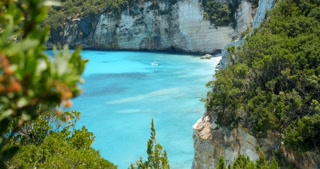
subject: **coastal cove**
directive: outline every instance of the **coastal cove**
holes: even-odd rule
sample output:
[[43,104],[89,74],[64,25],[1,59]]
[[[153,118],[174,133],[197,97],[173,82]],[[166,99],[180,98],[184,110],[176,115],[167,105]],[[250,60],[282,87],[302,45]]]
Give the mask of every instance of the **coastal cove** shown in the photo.
[[[81,119],[78,123],[79,128],[83,125],[96,136],[93,148],[99,150],[102,156],[116,165],[121,169],[126,168],[132,163],[138,160],[140,156],[146,157],[147,140],[150,134],[150,126],[151,118],[154,118],[157,135],[157,140],[167,151],[171,168],[191,168],[194,154],[192,135],[192,125],[205,113],[204,103],[199,100],[206,97],[208,89],[204,86],[208,81],[212,80],[215,68],[220,59],[215,58],[208,60],[201,60],[200,56],[162,53],[117,51],[108,52],[100,51],[90,51],[86,50],[81,53],[82,57],[89,60],[83,77],[86,83],[82,87],[84,93],[73,101],[74,105],[71,109],[81,112]],[[155,60],[159,65],[154,67],[152,64]]]
[[320,47],[320,1],[306,0],[226,0],[222,1],[214,0],[103,0],[87,1],[81,0],[45,1],[29,0],[18,1],[0,1],[0,133],[0,169],[22,168],[141,169],[205,169],[222,168],[291,169],[320,168]]

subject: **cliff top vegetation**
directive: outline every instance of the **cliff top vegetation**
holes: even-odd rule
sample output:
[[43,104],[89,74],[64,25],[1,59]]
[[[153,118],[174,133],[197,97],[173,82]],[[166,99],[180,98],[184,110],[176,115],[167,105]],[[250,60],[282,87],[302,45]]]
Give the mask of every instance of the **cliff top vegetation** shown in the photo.
[[208,20],[217,27],[220,26],[231,26],[236,27],[235,13],[239,6],[240,2],[239,0],[232,0],[232,2],[228,4],[229,3],[223,3],[219,1],[213,0],[203,0],[202,2],[203,12],[204,10],[203,14],[204,18]]
[[265,137],[268,131],[276,132],[287,147],[297,151],[313,151],[318,153],[320,150],[320,131],[318,127],[320,124],[320,50],[319,46],[320,42],[320,1],[306,0],[281,0],[269,14],[265,23],[258,29],[254,31],[250,37],[247,37],[243,47],[239,48],[232,47],[228,49],[229,57],[231,64],[228,68],[220,71],[215,75],[217,80],[207,83],[213,89],[208,95],[207,108],[210,115],[221,126],[231,127],[242,126],[249,128],[254,135],[258,137]]
[[[108,14],[116,16],[119,16],[123,11],[127,10],[130,15],[134,15],[144,10],[144,5],[141,3],[147,2],[151,2],[151,5],[149,7],[150,10],[158,10],[160,2],[168,3],[170,6],[176,3],[180,0],[89,0],[91,1],[81,0],[76,1],[70,0],[59,0],[63,5],[59,6],[55,6],[50,8],[48,17],[45,22],[45,25],[49,25],[53,30],[57,30],[63,28],[65,24],[71,21],[75,21],[85,17],[96,17],[100,14]],[[223,3],[219,1],[213,0],[204,0],[200,3],[203,8],[203,17],[209,21],[216,26],[236,26],[235,13],[240,4],[240,0],[232,0],[231,3]],[[255,6],[258,1],[254,0],[249,1]],[[162,14],[167,12],[165,11],[161,11]]]
[[170,4],[174,4],[179,0],[79,0],[75,1],[71,0],[59,0],[63,4],[59,6],[50,7],[48,17],[45,22],[45,25],[49,25],[53,29],[55,30],[63,27],[66,22],[79,19],[85,17],[96,17],[100,14],[105,13],[105,14],[118,15],[124,10],[128,10],[130,14],[134,14],[136,9],[140,10],[144,9],[142,5],[143,2],[148,2],[148,1],[152,2],[150,8],[155,9],[159,9],[158,2],[167,2]]

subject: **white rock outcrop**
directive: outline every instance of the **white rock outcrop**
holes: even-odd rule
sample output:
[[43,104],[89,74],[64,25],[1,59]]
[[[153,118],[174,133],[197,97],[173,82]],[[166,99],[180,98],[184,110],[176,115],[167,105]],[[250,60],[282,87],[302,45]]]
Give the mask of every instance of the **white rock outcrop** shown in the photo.
[[258,8],[256,14],[254,18],[253,24],[253,28],[255,28],[259,27],[264,20],[268,11],[269,11],[273,8],[275,1],[273,0],[259,0],[259,3]]
[[235,15],[236,21],[237,19],[237,24],[236,31],[239,35],[240,34],[245,31],[249,28],[251,27],[253,20],[253,16],[252,18],[253,12],[251,3],[248,2],[244,0],[242,0],[237,11]]
[[[210,24],[210,22],[203,19],[202,10],[200,4],[197,0],[185,0],[179,2],[171,7],[161,2],[159,6],[165,11],[168,11],[164,14],[159,14],[159,10],[151,10],[147,8],[152,4],[149,2],[145,2],[143,12],[136,16],[132,16],[125,12],[123,12],[120,18],[115,18],[111,15],[101,15],[95,30],[93,41],[94,46],[103,49],[117,49],[140,50],[179,50],[184,51],[210,53],[214,52],[218,49],[223,49],[225,45],[231,41],[233,36],[235,36],[235,30],[230,27],[222,27],[216,28]],[[242,23],[239,25],[249,25],[246,23]],[[248,20],[243,19],[242,22],[246,22]],[[250,10],[245,8],[242,10]],[[241,11],[243,13],[247,12]]]
[[208,116],[204,116],[203,118],[199,119],[197,123],[193,127],[194,133],[193,137],[194,141],[194,146],[195,154],[192,169],[203,169],[214,168],[218,163],[221,156],[223,156],[227,164],[228,165],[234,162],[238,155],[239,154],[245,155],[251,160],[258,160],[258,154],[256,150],[257,142],[256,138],[249,134],[242,128],[236,128],[231,130],[226,128],[222,128],[218,127],[215,123],[210,120]]
[[227,165],[232,164],[238,156],[240,154],[247,156],[252,161],[258,160],[259,156],[256,148],[260,147],[269,160],[273,154],[276,153],[278,157],[283,157],[282,165],[289,165],[293,168],[305,169],[306,168],[320,168],[320,154],[313,152],[296,152],[289,149],[284,146],[279,136],[276,132],[268,132],[266,136],[258,139],[251,135],[246,128],[239,127],[231,129],[220,127],[214,123],[215,119],[210,119],[207,113],[193,126],[194,133],[193,136],[195,154],[192,169],[212,169],[216,167],[221,156],[223,156]]
[[203,11],[200,0],[181,0],[174,4],[170,4],[170,2],[158,2],[159,8],[151,10],[152,2],[147,2],[141,3],[135,12],[130,14],[129,11],[123,11],[120,16],[110,13],[101,14],[98,18],[91,18],[87,19],[83,18],[79,21],[75,21],[67,25],[64,30],[64,35],[60,43],[66,43],[72,46],[82,45],[86,48],[97,49],[143,50],[165,50],[204,53],[215,53],[219,52],[230,42],[240,36],[241,32],[246,31],[253,21],[251,4],[244,0],[242,0],[236,13],[237,28],[232,28],[231,26],[221,27],[216,27],[203,18]]

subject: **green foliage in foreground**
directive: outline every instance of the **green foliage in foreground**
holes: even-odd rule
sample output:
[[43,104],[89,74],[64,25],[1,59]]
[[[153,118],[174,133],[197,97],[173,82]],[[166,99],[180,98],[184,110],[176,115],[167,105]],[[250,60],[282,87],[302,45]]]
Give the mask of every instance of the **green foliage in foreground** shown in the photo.
[[[81,59],[80,53],[80,49],[76,49],[73,53],[69,52],[67,46],[59,52],[55,50],[54,57],[46,56],[44,43],[47,41],[49,33],[48,28],[44,28],[40,26],[44,21],[47,15],[47,6],[55,3],[51,1],[27,0],[7,0],[5,1],[0,1],[0,168],[15,168],[24,166],[28,168],[86,168],[113,167],[113,165],[100,157],[99,153],[90,148],[93,141],[93,135],[84,128],[77,130],[73,129],[71,124],[63,125],[57,125],[61,123],[60,122],[77,119],[78,113],[63,113],[57,111],[57,107],[62,106],[68,108],[72,105],[70,100],[79,95],[81,91],[78,85],[82,82],[81,76],[84,70],[86,61]],[[66,117],[62,119],[56,118],[57,116]],[[59,126],[55,129],[51,128],[54,126]]]
[[53,111],[47,111],[39,116],[36,120],[26,123],[14,137],[10,139],[10,144],[6,147],[15,146],[20,146],[20,149],[15,156],[11,160],[6,162],[7,168],[21,168],[19,167],[29,168],[81,168],[85,169],[90,168],[104,169],[106,168],[111,169],[116,168],[114,165],[100,157],[100,153],[91,148],[95,136],[84,127],[80,129],[75,129],[76,122],[79,120],[80,113],[75,111],[71,112],[66,112],[62,114],[57,114]]
[[217,163],[216,169],[279,169],[277,161],[273,158],[272,158],[270,162],[267,161],[264,154],[260,148],[258,148],[259,154],[259,158],[258,160],[254,162],[249,160],[249,158],[244,156],[245,155],[240,155],[238,156],[233,164],[227,166],[225,162],[224,157],[221,157],[218,164]]
[[285,145],[295,150],[304,151],[320,151],[320,128],[318,127],[320,123],[320,50],[319,46],[320,42],[320,1],[306,0],[280,0],[270,14],[266,22],[248,38],[242,48],[229,48],[229,59],[232,64],[227,69],[223,70],[216,74],[217,81],[207,83],[213,90],[208,95],[207,108],[217,115],[217,124],[224,126],[229,126],[233,127],[240,125],[250,128],[253,134],[257,136],[265,136],[268,131],[273,131],[278,133],[284,141]]
[[149,141],[148,139],[147,149],[148,159],[145,161],[143,161],[142,156],[135,164],[131,164],[130,169],[170,169],[169,163],[166,151],[163,148],[156,140],[156,132],[153,119],[152,118],[151,125],[151,133]]

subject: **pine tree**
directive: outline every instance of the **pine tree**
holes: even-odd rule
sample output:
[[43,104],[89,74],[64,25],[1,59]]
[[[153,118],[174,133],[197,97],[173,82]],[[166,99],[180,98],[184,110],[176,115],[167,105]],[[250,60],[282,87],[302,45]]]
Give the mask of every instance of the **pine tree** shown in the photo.
[[131,164],[129,168],[132,169],[170,169],[169,163],[166,151],[165,151],[161,145],[157,143],[156,138],[156,130],[154,126],[154,121],[152,118],[151,125],[151,132],[150,137],[147,144],[147,148],[148,160],[144,162],[142,158],[134,164]]
[[275,158],[272,158],[271,163],[269,168],[272,169],[278,169],[279,167],[277,162]]
[[217,166],[215,167],[218,169],[226,169],[226,166],[225,161],[223,156],[221,156],[219,160],[219,162]]

